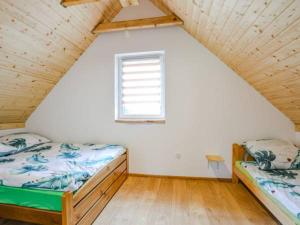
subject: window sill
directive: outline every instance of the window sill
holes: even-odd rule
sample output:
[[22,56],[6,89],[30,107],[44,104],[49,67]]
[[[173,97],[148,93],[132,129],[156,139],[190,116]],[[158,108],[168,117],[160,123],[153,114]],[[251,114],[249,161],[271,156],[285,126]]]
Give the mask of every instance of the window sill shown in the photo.
[[117,119],[119,120],[115,120],[115,122],[120,123],[138,124],[146,123],[147,125],[147,123],[152,124],[152,123],[157,124],[164,124],[166,122],[165,119],[159,119],[155,120],[154,118],[153,120],[149,119],[151,120],[143,119],[136,120],[132,119]]

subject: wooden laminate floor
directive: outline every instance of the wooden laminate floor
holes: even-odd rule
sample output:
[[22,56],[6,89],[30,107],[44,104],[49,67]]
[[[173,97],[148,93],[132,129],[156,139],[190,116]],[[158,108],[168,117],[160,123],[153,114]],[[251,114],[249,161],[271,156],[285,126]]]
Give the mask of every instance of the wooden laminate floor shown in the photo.
[[[107,206],[95,222],[94,225],[221,225],[275,225],[279,224],[258,202],[247,190],[242,184],[235,185],[228,182],[223,182],[203,180],[170,179],[166,178],[138,177],[129,177],[128,179]],[[0,225],[26,225],[23,223],[19,223],[12,221],[0,221]]]

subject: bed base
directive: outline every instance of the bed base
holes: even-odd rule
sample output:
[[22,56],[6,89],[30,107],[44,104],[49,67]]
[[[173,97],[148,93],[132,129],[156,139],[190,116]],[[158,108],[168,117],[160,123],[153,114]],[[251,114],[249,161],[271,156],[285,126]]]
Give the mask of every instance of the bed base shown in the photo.
[[[237,144],[233,144],[232,155],[232,182],[237,184],[240,180],[256,197],[272,214],[278,221],[284,225],[295,225],[295,224],[287,214],[276,204],[269,198],[266,195],[263,191],[258,188],[256,184],[245,175],[238,169],[236,168],[235,163],[237,161],[245,161],[245,159],[246,151],[242,146]],[[250,155],[246,160],[247,161],[252,161],[254,160]]]
[[97,217],[128,177],[128,150],[124,154],[114,160],[91,178],[74,194],[71,192],[64,192],[62,199],[62,211],[58,212],[31,208],[5,204],[0,204],[0,218],[3,218],[28,222],[37,224],[50,225],[87,225],[92,224]]

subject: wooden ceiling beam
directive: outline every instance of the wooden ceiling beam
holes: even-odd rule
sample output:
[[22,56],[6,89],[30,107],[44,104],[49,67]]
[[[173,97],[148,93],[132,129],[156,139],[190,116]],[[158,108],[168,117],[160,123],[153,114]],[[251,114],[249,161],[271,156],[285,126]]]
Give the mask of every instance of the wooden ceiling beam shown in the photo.
[[152,28],[159,27],[167,26],[182,25],[183,21],[177,17],[173,15],[169,16],[166,16],[150,18],[141,19],[124,21],[120,21],[108,23],[101,23],[98,25],[96,27],[93,31],[93,33],[97,34],[101,33],[117,31],[129,30],[138,29]]
[[120,0],[120,5],[121,3],[122,7],[137,6],[139,5],[139,1],[137,0]]
[[77,5],[88,3],[98,2],[100,0],[64,0],[60,3],[65,7]]
[[171,11],[168,6],[163,3],[162,1],[156,0],[150,0],[154,5],[164,13],[167,15],[175,15],[174,12]]

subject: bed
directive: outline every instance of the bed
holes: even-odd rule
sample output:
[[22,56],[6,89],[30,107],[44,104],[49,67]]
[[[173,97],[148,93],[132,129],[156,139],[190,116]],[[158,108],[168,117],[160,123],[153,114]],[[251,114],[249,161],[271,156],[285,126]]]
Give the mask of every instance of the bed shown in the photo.
[[7,155],[0,155],[0,217],[10,219],[39,224],[59,225],[57,224],[68,225],[74,224],[85,225],[92,224],[99,214],[117,191],[126,179],[128,174],[128,152],[126,148],[116,145],[79,144],[59,143],[48,142],[35,145]]
[[273,170],[265,171],[259,169],[257,164],[253,158],[247,154],[245,149],[241,145],[235,144],[233,145],[232,160],[233,175],[232,180],[234,183],[243,182],[246,187],[256,196],[283,225],[300,225],[300,170]]

